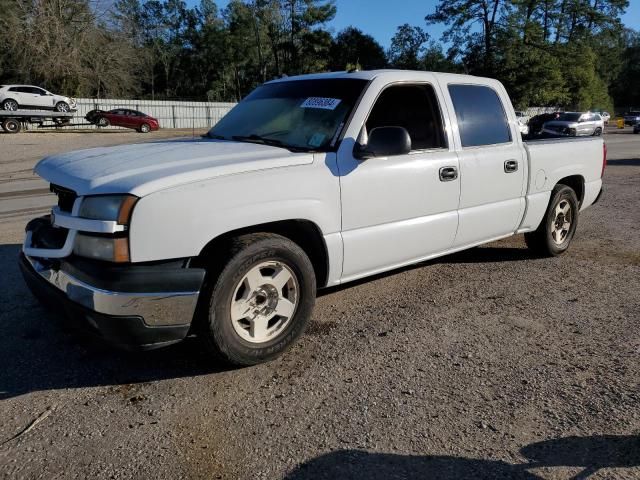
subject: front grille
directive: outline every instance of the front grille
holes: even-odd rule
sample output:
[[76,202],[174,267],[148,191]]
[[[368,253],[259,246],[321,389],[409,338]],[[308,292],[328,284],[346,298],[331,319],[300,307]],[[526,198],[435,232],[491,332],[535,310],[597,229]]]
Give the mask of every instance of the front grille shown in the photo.
[[51,225],[51,219],[49,215],[37,218],[30,221],[26,227],[26,230],[31,232],[31,247],[35,248],[50,249],[57,250],[63,248],[67,238],[68,233],[68,229],[65,228],[55,227]]
[[51,192],[55,193],[58,197],[58,206],[60,210],[69,213],[71,213],[75,201],[78,195],[73,191],[69,189],[53,184],[51,184],[50,187]]

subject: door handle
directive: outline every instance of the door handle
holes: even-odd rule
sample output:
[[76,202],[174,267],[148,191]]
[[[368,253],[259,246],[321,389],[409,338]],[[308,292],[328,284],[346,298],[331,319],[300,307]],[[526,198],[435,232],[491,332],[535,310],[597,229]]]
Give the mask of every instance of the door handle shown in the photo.
[[458,169],[455,167],[442,167],[439,171],[439,175],[440,181],[445,182],[453,181],[457,179],[458,177]]
[[504,172],[507,173],[513,173],[518,171],[518,162],[515,160],[506,160],[504,164]]

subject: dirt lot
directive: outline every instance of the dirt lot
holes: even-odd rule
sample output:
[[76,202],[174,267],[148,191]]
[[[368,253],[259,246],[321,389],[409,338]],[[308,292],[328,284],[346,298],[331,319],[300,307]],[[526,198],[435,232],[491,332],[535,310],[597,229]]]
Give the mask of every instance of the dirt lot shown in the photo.
[[40,308],[22,282],[16,263],[25,222],[52,204],[46,184],[31,175],[33,164],[45,154],[93,146],[163,138],[164,132],[143,137],[134,133],[32,133],[0,136],[0,475],[10,478],[141,478],[438,479],[486,478],[559,479],[575,478],[640,479],[640,231],[640,134],[608,133],[610,161],[605,178],[606,192],[599,204],[583,214],[571,251],[561,259],[532,259],[520,236],[322,294],[309,332],[293,350],[274,363],[240,370],[223,370],[209,362],[194,339],[167,350],[129,355],[79,341],[57,319]]

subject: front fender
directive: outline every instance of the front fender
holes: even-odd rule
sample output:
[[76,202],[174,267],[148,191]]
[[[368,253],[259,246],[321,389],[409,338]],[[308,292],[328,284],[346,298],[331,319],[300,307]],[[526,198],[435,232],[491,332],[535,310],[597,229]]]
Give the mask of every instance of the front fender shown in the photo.
[[340,207],[339,182],[322,161],[308,165],[268,170],[226,176],[179,186],[157,192],[144,197],[136,204],[132,217],[130,232],[130,253],[132,262],[144,262],[197,256],[210,241],[225,233],[239,229],[272,222],[288,220],[307,220],[316,224],[324,237],[340,232]]

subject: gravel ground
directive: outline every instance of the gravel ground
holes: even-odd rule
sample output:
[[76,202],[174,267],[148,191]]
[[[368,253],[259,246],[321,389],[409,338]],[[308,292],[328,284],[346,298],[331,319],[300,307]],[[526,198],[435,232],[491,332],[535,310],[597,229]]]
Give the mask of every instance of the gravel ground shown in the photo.
[[[129,354],[81,341],[38,305],[27,290],[15,265],[25,222],[51,205],[45,184],[29,173],[36,160],[47,153],[142,140],[133,133],[63,133],[0,135],[0,327],[0,474],[7,478],[110,478],[305,479],[326,478],[433,479],[490,478],[555,479],[579,478],[640,479],[640,245],[638,197],[640,190],[640,135],[611,132],[607,137],[611,160],[605,176],[606,191],[600,203],[583,214],[570,252],[559,259],[532,259],[520,236],[321,294],[310,330],[288,354],[267,365],[227,371],[209,362],[195,340],[147,354]],[[162,138],[166,131],[142,139]]]

